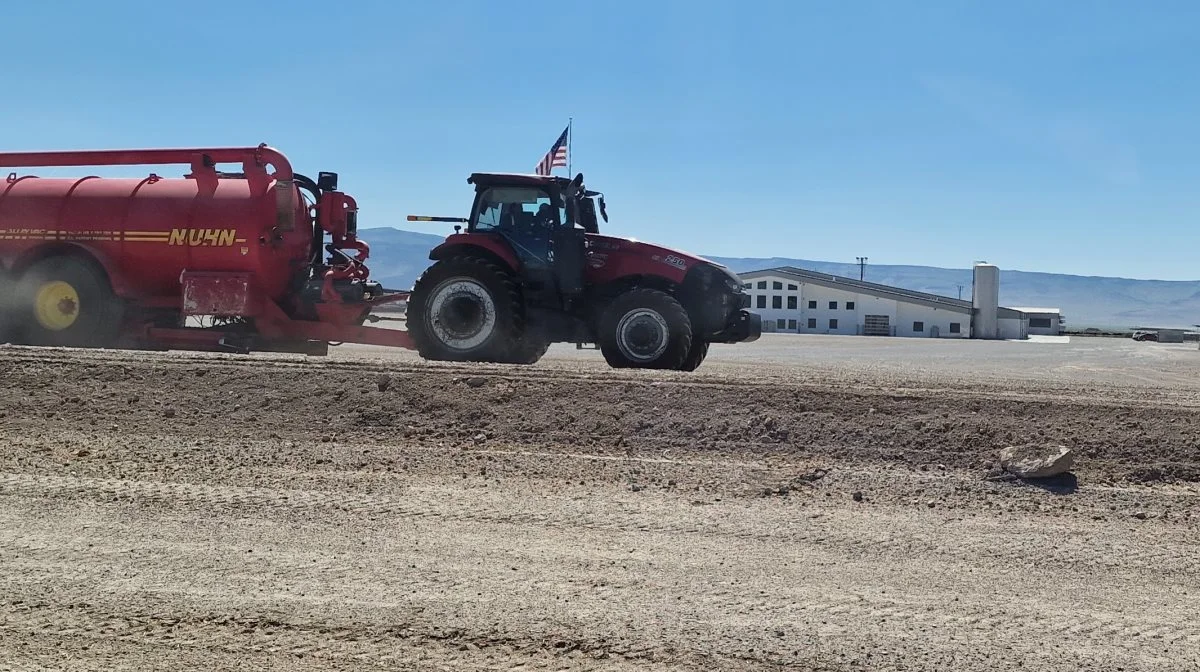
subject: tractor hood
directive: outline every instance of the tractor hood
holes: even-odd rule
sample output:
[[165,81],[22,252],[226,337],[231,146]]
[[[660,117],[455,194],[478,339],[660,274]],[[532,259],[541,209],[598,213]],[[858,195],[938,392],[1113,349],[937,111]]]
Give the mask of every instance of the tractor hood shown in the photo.
[[645,259],[652,264],[661,263],[683,272],[699,264],[708,264],[720,270],[737,282],[737,276],[726,267],[718,263],[700,256],[633,239],[615,237],[589,233],[588,238],[592,249],[600,252],[609,251],[618,251]]

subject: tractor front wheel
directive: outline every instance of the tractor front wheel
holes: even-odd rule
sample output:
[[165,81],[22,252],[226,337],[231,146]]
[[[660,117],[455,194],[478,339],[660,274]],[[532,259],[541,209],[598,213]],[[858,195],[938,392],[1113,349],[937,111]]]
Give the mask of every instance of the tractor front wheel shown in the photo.
[[690,319],[685,309],[674,297],[662,291],[651,289],[635,289],[620,295],[605,310],[600,321],[599,346],[610,367],[622,368],[681,369],[692,348],[693,336]]
[[416,282],[407,307],[407,324],[419,354],[427,360],[501,362],[512,344],[518,341],[523,328],[522,313],[518,290],[511,276],[493,263],[475,257],[458,256],[436,262]]

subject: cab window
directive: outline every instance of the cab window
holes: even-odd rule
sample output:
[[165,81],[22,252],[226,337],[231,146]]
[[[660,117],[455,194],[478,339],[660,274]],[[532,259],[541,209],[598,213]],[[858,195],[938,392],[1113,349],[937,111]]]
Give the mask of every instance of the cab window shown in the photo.
[[499,229],[518,229],[531,226],[559,226],[565,219],[565,210],[554,206],[548,193],[542,190],[533,188],[493,188],[486,191],[480,200],[475,222],[475,231],[489,231]]

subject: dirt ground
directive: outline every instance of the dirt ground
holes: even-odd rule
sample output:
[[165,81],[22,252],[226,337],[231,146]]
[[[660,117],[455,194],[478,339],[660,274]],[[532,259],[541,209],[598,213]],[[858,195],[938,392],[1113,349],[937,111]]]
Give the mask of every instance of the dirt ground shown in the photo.
[[[714,348],[711,361],[694,374],[608,370],[597,353],[558,347],[534,368],[432,365],[405,353],[349,347],[328,358],[121,353],[0,348],[0,670],[359,670],[1182,670],[1200,666],[1200,352],[1190,347],[1089,340],[1066,343],[955,343],[893,339],[771,337],[752,345]],[[1079,453],[1074,473],[1048,484],[1013,483],[995,471],[1000,447],[1030,441],[1067,444]]]

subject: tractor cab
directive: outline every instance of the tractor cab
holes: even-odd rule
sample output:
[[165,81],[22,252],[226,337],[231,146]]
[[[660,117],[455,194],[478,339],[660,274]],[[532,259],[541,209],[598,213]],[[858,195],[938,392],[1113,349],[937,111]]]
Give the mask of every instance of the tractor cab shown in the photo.
[[578,228],[588,233],[599,233],[597,213],[607,222],[607,216],[603,194],[583,189],[583,175],[579,174],[573,179],[552,176],[494,173],[474,173],[467,182],[476,186],[476,196],[467,231],[489,231],[511,227],[538,225],[556,227]]
[[500,237],[506,242],[519,262],[526,287],[536,302],[557,309],[565,308],[583,292],[587,249],[586,234],[599,234],[596,205],[607,222],[602,193],[584,190],[582,173],[571,179],[551,176],[493,173],[474,173],[467,181],[477,189],[467,226],[467,234],[487,234]]

